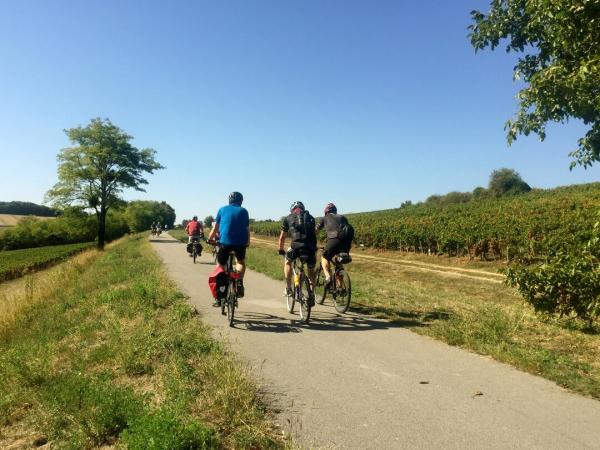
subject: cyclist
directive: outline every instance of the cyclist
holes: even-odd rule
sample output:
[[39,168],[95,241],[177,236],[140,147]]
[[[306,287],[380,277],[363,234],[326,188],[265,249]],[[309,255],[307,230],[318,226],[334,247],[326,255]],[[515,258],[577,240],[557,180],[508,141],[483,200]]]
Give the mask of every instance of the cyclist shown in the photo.
[[153,221],[151,225],[151,233],[155,233],[156,225],[156,221]]
[[[293,261],[301,255],[307,255],[308,276],[312,287],[316,285],[316,270],[315,272],[317,243],[315,228],[315,219],[305,208],[304,204],[300,201],[294,201],[290,208],[290,214],[283,219],[279,241],[279,254],[285,255],[284,272],[286,283],[286,295],[290,295],[291,291],[292,265]],[[290,248],[285,252],[284,247],[287,233],[291,240]],[[314,291],[309,297],[308,301],[310,306],[314,306]]]
[[240,276],[237,282],[237,291],[238,297],[244,297],[244,290],[243,279],[246,267],[245,262],[246,249],[250,242],[249,219],[248,211],[242,207],[243,197],[241,193],[237,192],[232,192],[229,196],[229,204],[220,208],[218,212],[209,235],[208,242],[214,242],[217,235],[219,240],[219,246],[217,256],[217,261],[223,270],[225,270],[229,254],[233,252],[237,260],[236,269]]
[[188,235],[188,241],[187,250],[190,257],[192,256],[192,243],[195,241],[199,242],[203,234],[203,226],[201,222],[198,222],[198,216],[193,216],[192,220],[187,223],[186,227],[186,231]]
[[317,231],[325,229],[327,237],[327,241],[322,253],[321,264],[325,277],[326,284],[325,287],[328,288],[331,282],[331,261],[335,255],[343,252],[349,254],[354,232],[346,217],[337,213],[337,207],[332,203],[328,203],[324,209],[324,215],[320,220],[316,228]]

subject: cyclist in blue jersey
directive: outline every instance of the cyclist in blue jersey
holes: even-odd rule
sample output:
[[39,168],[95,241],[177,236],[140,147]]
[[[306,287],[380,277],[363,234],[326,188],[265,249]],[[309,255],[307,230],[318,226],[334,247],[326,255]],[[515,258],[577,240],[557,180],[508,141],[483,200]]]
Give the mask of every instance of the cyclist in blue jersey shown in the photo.
[[243,297],[244,293],[243,279],[246,267],[245,262],[246,249],[250,242],[249,217],[247,210],[241,206],[243,199],[242,193],[236,192],[232,192],[229,196],[229,204],[220,208],[215,218],[215,221],[209,235],[209,242],[214,241],[216,236],[219,235],[219,247],[217,255],[217,261],[224,271],[230,251],[234,253],[237,261],[236,270],[240,275],[237,288],[238,297]]

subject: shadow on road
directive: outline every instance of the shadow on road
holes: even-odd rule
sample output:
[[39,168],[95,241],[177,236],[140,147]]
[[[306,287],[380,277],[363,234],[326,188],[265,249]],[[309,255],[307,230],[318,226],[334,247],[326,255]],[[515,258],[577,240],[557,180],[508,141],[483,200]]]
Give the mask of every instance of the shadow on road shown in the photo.
[[154,238],[150,238],[149,241],[153,243],[162,244],[180,244],[181,242],[177,240],[168,239]]
[[330,311],[322,309],[327,307],[320,306],[313,310],[309,325],[302,324],[299,315],[292,315],[285,317],[265,313],[238,311],[235,327],[241,330],[257,332],[284,333],[299,333],[306,329],[325,331],[366,331],[415,326],[411,320],[406,323],[395,321],[391,322],[355,313],[339,314],[330,307]]
[[362,305],[360,306],[353,306],[352,310],[357,313],[365,315],[374,316],[382,320],[390,321],[390,324],[395,324],[401,327],[421,327],[430,326],[433,322],[441,320],[448,320],[453,316],[452,312],[444,310],[420,311],[406,311],[379,306]]

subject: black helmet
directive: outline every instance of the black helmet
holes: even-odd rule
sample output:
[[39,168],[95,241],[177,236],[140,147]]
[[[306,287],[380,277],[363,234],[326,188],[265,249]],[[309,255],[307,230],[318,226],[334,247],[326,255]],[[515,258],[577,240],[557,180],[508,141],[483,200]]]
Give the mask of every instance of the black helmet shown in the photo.
[[337,214],[337,208],[334,203],[329,203],[325,206],[324,211],[324,215],[326,215],[330,213]]
[[197,216],[193,216],[193,219],[191,219],[197,221],[198,219],[198,217]]
[[292,203],[290,207],[290,211],[294,211],[293,210],[298,208],[302,210],[305,210],[305,208],[304,204],[300,201],[296,201]]
[[240,206],[242,206],[241,205],[243,201],[243,195],[237,191],[233,191],[229,196],[229,205],[234,204]]

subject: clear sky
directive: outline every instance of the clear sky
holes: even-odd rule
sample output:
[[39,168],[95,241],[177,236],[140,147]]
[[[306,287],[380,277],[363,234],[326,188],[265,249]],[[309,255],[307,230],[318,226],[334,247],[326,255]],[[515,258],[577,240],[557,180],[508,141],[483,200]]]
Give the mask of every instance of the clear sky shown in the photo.
[[342,213],[395,207],[405,200],[417,201],[454,190],[467,191],[487,183],[491,170],[503,167],[515,168],[531,186],[547,187],[600,180],[600,168],[568,170],[568,155],[586,129],[578,123],[550,127],[547,140],[541,144],[536,136],[522,137],[508,149],[502,124],[515,112],[517,85],[511,80],[515,58],[501,49],[475,54],[467,37],[471,9],[487,10],[490,0],[398,0],[358,1],[350,0],[124,1],[4,0],[0,4],[0,200],[42,201],[45,191],[56,182],[56,153],[69,144],[62,129],[87,124],[92,117],[108,118],[135,137],[134,146],[156,148],[158,161],[168,168],[150,177],[147,193],[126,192],[125,198],[165,200],[175,208],[179,219],[216,213],[232,189],[243,192],[251,218],[279,218],[293,200],[301,200],[317,215],[327,202],[334,201]]

